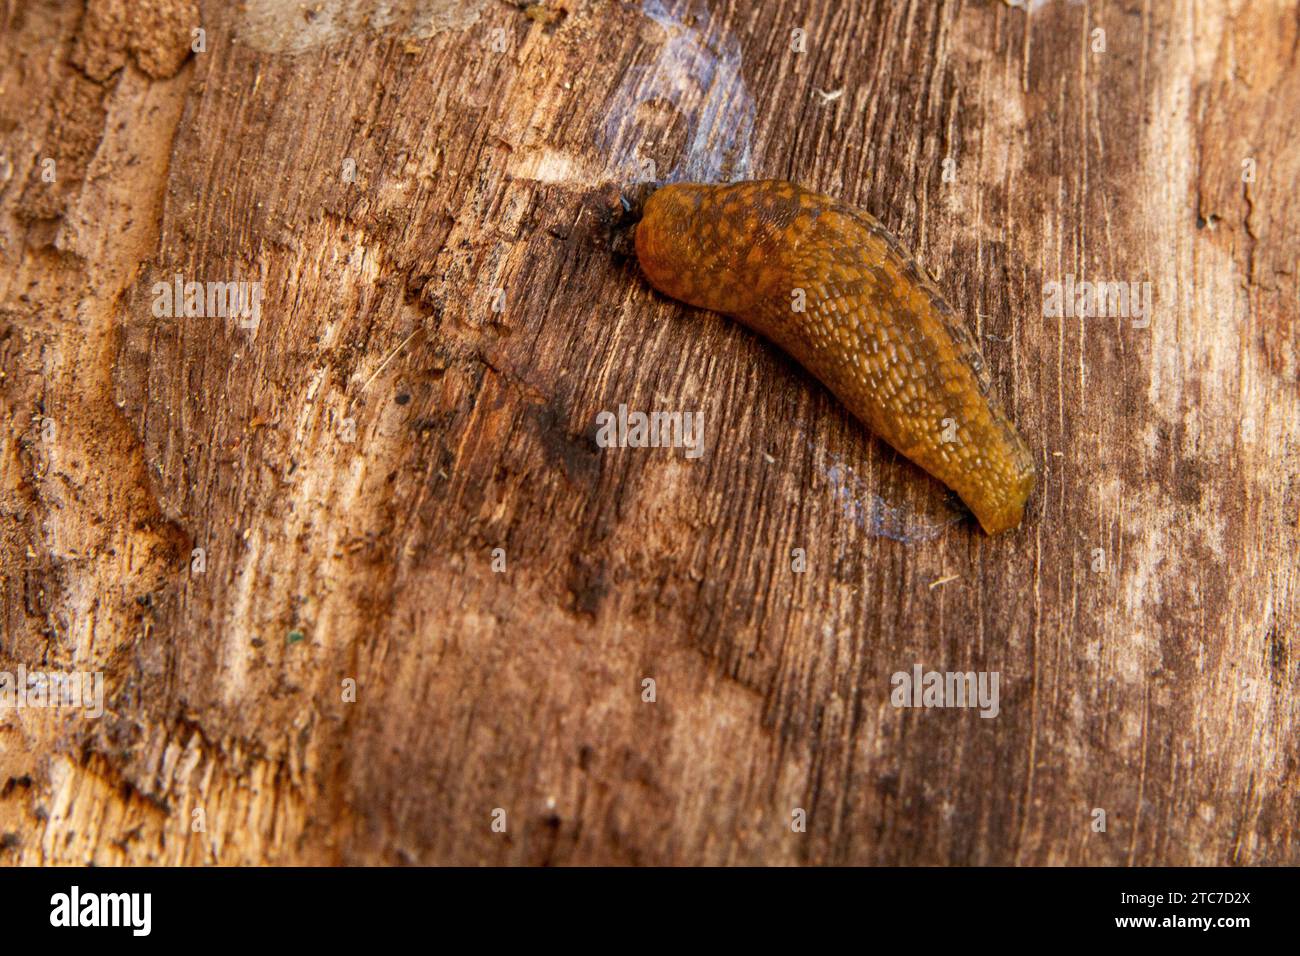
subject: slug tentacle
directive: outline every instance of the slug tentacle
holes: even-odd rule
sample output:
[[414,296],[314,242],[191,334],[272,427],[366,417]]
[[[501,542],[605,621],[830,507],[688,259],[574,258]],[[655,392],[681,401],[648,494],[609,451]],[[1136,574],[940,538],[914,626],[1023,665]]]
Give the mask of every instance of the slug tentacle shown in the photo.
[[636,255],[648,280],[657,290],[692,305],[728,314],[783,348],[828,387],[850,411],[895,448],[957,492],[990,534],[1017,526],[1036,480],[1033,457],[994,400],[986,366],[972,335],[944,299],[935,283],[878,221],[866,213],[781,180],[719,185],[677,184],[660,188],[647,198],[635,234]]

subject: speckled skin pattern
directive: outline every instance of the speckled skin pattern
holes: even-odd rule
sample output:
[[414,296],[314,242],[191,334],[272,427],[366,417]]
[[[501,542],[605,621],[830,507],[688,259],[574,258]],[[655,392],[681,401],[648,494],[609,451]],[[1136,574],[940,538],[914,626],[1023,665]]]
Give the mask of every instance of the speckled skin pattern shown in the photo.
[[729,185],[675,184],[658,189],[647,199],[634,235],[637,257],[649,282],[662,293],[692,305],[727,314],[776,343],[819,379],[855,415],[900,452],[958,493],[989,534],[1017,527],[1037,478],[1033,458],[1009,421],[996,406],[978,347],[930,278],[873,216],[785,181],[755,181]]

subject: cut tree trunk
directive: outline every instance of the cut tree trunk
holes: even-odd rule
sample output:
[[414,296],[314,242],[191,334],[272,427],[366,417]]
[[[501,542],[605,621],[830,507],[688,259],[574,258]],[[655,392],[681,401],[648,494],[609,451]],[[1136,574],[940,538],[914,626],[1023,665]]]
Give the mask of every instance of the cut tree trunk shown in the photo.
[[[1297,347],[1300,150],[1300,19],[1275,2],[959,2],[478,0],[65,3],[0,4],[0,548],[0,670],[103,674],[104,713],[0,706],[0,863],[1298,864],[1300,429]],[[732,322],[655,295],[611,240],[618,189],[640,179],[788,178],[872,211],[922,259],[982,344],[997,395],[1036,455],[1041,480],[1022,528],[990,539],[942,487],[871,435],[800,367]],[[705,452],[598,446],[595,416],[619,409],[703,412]],[[998,709],[895,707],[894,674],[926,671],[998,674]],[[1150,311],[1053,315],[1049,290],[1088,280],[1151,289]],[[257,317],[189,316],[163,292],[181,283],[261,283]]]

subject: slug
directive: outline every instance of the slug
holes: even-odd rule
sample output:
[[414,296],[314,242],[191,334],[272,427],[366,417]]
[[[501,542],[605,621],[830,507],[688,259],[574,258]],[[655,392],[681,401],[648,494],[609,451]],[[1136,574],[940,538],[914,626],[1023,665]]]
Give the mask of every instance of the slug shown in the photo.
[[724,185],[681,183],[655,189],[643,202],[633,237],[637,259],[649,283],[661,293],[697,307],[729,315],[782,348],[831,390],[853,415],[905,456],[957,493],[990,535],[1018,526],[1036,481],[1035,463],[1027,447],[996,404],[978,346],[931,279],[874,216],[785,181],[755,181]]

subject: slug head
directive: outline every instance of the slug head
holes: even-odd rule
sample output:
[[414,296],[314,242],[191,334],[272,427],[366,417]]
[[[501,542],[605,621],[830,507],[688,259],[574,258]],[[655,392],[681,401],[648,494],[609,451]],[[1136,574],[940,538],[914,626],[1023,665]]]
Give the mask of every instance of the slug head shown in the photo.
[[744,312],[783,282],[783,262],[789,250],[786,228],[800,210],[793,192],[786,196],[761,191],[762,183],[743,183],[724,187],[682,182],[660,188],[641,200],[642,215],[635,231],[635,248],[640,265],[649,283],[664,294],[697,307],[734,315]]

